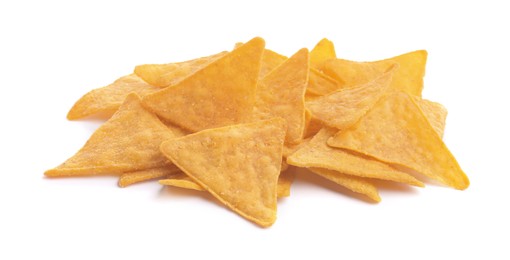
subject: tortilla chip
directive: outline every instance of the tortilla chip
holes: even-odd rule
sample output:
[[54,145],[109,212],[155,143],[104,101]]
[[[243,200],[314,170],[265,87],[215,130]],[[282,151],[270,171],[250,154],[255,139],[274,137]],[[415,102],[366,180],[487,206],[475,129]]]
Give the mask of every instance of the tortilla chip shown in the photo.
[[[194,134],[166,141],[161,144],[161,151],[177,166],[202,187],[231,209],[245,218],[265,227],[272,225],[276,219],[276,212],[277,184],[281,166],[282,152],[286,126],[283,119],[277,118],[269,120],[205,130]],[[238,48],[242,48],[248,44]]]
[[192,131],[199,131],[205,129],[246,122],[252,118],[252,113],[257,80],[259,71],[261,56],[264,49],[264,40],[260,38],[255,38],[200,70],[172,87],[166,88],[152,94],[145,96],[143,100],[144,104],[161,117],[179,126]]
[[111,117],[118,109],[120,107],[127,95],[133,92],[138,94],[140,96],[144,96],[150,93],[156,92],[160,89],[151,85],[150,85],[134,74],[129,74],[118,79],[113,83],[105,87],[94,89],[83,96],[76,102],[66,116],[70,120],[75,120],[94,115],[98,115],[107,118]]
[[272,71],[263,79],[258,83],[255,99],[254,116],[255,120],[260,120],[269,119],[275,117],[280,117],[285,119],[287,123],[286,143],[296,143],[303,139],[305,124],[305,114],[304,97],[308,80],[309,64],[309,54],[307,49],[301,49],[281,65]]
[[331,59],[324,62],[323,68],[323,72],[340,82],[344,83],[346,87],[350,87],[366,83],[372,80],[385,71],[395,62],[400,65],[393,78],[391,88],[397,90],[404,91],[410,94],[421,97],[423,86],[423,77],[425,73],[425,67],[428,53],[424,50],[419,50],[383,60],[371,62],[357,62],[340,59]]
[[123,188],[133,184],[146,181],[166,177],[180,170],[174,165],[168,166],[155,168],[125,173],[119,177],[118,185]]
[[372,81],[354,88],[340,90],[306,103],[306,107],[311,113],[313,117],[321,120],[324,124],[341,130],[346,129],[355,123],[377,102],[390,86],[394,72],[398,65],[395,65],[379,77]]
[[433,102],[428,100],[415,97],[414,100],[420,108],[432,127],[439,136],[441,138],[443,138],[444,131],[445,127],[447,114],[447,110],[444,106],[439,103]]
[[332,146],[352,150],[373,157],[386,162],[403,166],[414,170],[440,182],[457,189],[466,189],[469,185],[469,180],[449,150],[427,120],[420,109],[408,94],[401,92],[394,92],[382,98],[356,125],[349,129],[338,133],[327,142]]
[[380,202],[381,200],[376,187],[369,179],[345,174],[335,171],[327,169],[321,168],[315,168],[313,167],[308,169],[314,173],[338,184],[356,193],[362,194],[366,196],[370,199],[376,202]]
[[133,171],[155,168],[165,166],[169,164],[168,160],[163,156],[159,150],[160,143],[168,139],[174,138],[172,132],[153,114],[145,110],[142,106],[139,97],[134,93],[129,95],[119,109],[110,119],[97,129],[83,147],[75,155],[59,166],[44,173],[48,176],[69,176],[84,175],[111,174],[115,175]]
[[292,154],[287,159],[287,163],[294,166],[310,168],[309,167],[330,169],[341,173],[355,176],[394,181],[421,187],[424,184],[412,176],[377,160],[372,159],[365,156],[354,154],[344,150],[330,147],[326,143],[329,138],[339,131],[331,128],[323,128],[320,132],[298,150]]
[[167,186],[171,186],[200,191],[204,191],[204,188],[203,188],[192,179],[183,172],[181,171],[177,173],[172,175],[165,179],[159,181],[160,184]]
[[203,68],[220,58],[226,55],[228,52],[224,51],[213,55],[182,62],[163,64],[147,64],[136,66],[134,72],[137,75],[146,82],[154,86],[161,87],[166,87],[174,85]]
[[336,54],[333,42],[325,38],[322,39],[322,40],[318,42],[316,46],[314,47],[310,53],[310,62],[312,67],[321,70],[325,61],[330,59],[334,59],[336,58]]

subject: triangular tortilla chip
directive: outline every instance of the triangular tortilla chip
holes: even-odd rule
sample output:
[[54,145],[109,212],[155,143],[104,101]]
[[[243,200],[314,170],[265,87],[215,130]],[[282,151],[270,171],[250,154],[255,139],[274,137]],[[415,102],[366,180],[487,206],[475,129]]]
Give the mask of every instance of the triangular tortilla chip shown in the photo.
[[189,76],[227,54],[228,52],[224,51],[213,55],[182,62],[163,64],[149,64],[139,65],[135,67],[134,73],[151,85],[159,87],[165,87],[174,85]]
[[325,38],[322,39],[322,40],[317,43],[310,53],[310,58],[311,66],[319,70],[322,70],[322,67],[325,61],[330,59],[334,59],[336,58],[336,54],[333,42]]
[[166,177],[180,170],[176,166],[172,164],[172,165],[161,167],[130,172],[120,175],[118,183],[119,187],[126,187],[133,184],[150,180]]
[[99,115],[108,118],[120,107],[127,95],[133,92],[138,94],[140,96],[144,96],[150,93],[156,92],[160,89],[147,83],[134,74],[129,74],[131,75],[124,76],[118,79],[110,85],[100,88],[92,90],[83,96],[76,102],[66,116],[70,120],[75,120],[94,115]]
[[168,160],[163,156],[159,150],[159,145],[165,140],[170,139],[175,137],[173,133],[153,114],[145,110],[142,106],[139,98],[135,93],[128,95],[125,101],[116,113],[106,122],[95,131],[86,143],[75,155],[59,166],[44,173],[48,176],[69,176],[103,174],[120,174],[132,171],[161,167],[169,164]]
[[280,171],[282,156],[282,149],[285,136],[285,121],[280,118],[269,120],[205,130],[197,133],[167,141],[161,144],[161,151],[176,165],[195,181],[227,206],[242,216],[262,226],[271,226],[276,219],[277,182]]
[[469,180],[449,150],[427,120],[420,109],[408,94],[401,92],[394,92],[384,97],[355,125],[349,129],[338,133],[327,142],[332,146],[352,150],[370,156],[389,163],[401,165],[414,170],[440,182],[457,189],[466,189],[469,185]]
[[321,168],[317,168],[313,167],[308,169],[314,173],[338,184],[356,193],[362,194],[366,196],[376,202],[380,202],[381,200],[376,187],[369,179],[350,175],[345,174],[335,171],[327,169]]
[[318,119],[328,126],[336,128],[340,130],[346,129],[355,123],[377,102],[390,86],[394,72],[398,65],[395,65],[379,77],[372,81],[362,85],[353,88],[340,90],[313,100],[306,103],[306,107],[311,113],[313,117]]
[[191,178],[183,172],[181,170],[179,173],[173,174],[165,179],[158,181],[162,185],[169,186],[178,187],[186,189],[190,189],[200,191],[204,191],[204,189]]
[[447,110],[444,106],[439,103],[416,97],[413,99],[420,108],[425,116],[428,120],[430,124],[438,135],[442,138],[444,133],[445,126],[447,114],[448,114]]
[[406,173],[392,167],[382,162],[360,155],[354,154],[344,150],[333,148],[327,145],[327,140],[339,130],[331,128],[324,128],[308,142],[286,159],[288,164],[300,167],[310,167],[330,169],[341,173],[355,176],[379,179],[399,182],[421,187],[423,183]]
[[304,97],[308,80],[309,66],[309,54],[307,49],[301,49],[286,61],[268,74],[265,78],[260,81],[258,85],[255,97],[254,118],[257,120],[269,119],[275,117],[279,117],[284,118],[287,122],[287,129],[286,142],[291,143],[296,143],[302,140],[305,126],[305,114]]
[[254,103],[254,99],[261,57],[265,45],[263,38],[255,38],[200,70],[183,80],[176,85],[146,96],[143,100],[144,104],[160,116],[179,126],[192,131],[199,131],[204,129],[217,127],[244,122],[248,122],[251,118]]
[[339,82],[343,82],[347,86],[354,86],[362,84],[372,80],[390,67],[395,62],[400,65],[393,78],[391,86],[392,89],[403,91],[416,96],[421,97],[423,86],[423,79],[425,72],[425,67],[428,53],[424,50],[419,50],[383,60],[371,62],[358,62],[340,59],[331,59],[324,62],[323,69],[324,73],[334,78]]

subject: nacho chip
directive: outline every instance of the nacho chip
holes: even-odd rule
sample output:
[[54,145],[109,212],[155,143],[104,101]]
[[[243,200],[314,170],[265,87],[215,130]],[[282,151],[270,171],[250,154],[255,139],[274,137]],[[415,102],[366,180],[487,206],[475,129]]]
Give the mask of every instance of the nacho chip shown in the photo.
[[159,87],[166,87],[174,85],[208,65],[227,54],[228,52],[224,51],[213,55],[182,62],[163,64],[147,64],[136,66],[134,72],[138,76],[151,85]]
[[401,92],[394,92],[382,98],[356,125],[349,129],[338,133],[327,142],[332,146],[352,150],[370,156],[389,163],[400,165],[414,170],[453,188],[464,189],[469,186],[469,180],[453,156],[429,123],[419,108],[408,94]]
[[360,155],[354,154],[344,150],[330,147],[326,143],[329,138],[339,131],[331,128],[324,128],[307,143],[287,158],[287,163],[294,166],[310,168],[309,167],[330,169],[341,173],[355,176],[379,179],[404,183],[416,186],[422,187],[423,183],[406,173],[392,167],[382,162]]
[[181,171],[177,173],[172,175],[165,179],[159,181],[160,184],[167,186],[179,187],[181,188],[195,190],[200,191],[204,191],[204,189],[191,178],[183,172]]
[[305,114],[304,97],[308,80],[309,64],[308,49],[301,49],[295,54],[260,81],[257,87],[255,98],[254,116],[255,120],[260,120],[269,119],[275,117],[280,117],[285,119],[287,123],[286,143],[296,143],[303,139],[305,124]]
[[204,129],[217,127],[249,121],[252,113],[257,80],[258,76],[261,56],[264,49],[264,40],[260,38],[255,38],[247,43],[227,54],[191,76],[183,80],[173,87],[167,88],[146,96],[143,100],[144,104],[161,117],[179,126],[192,131],[199,131]]
[[377,77],[395,63],[399,63],[399,68],[393,77],[391,88],[397,90],[403,91],[416,96],[421,97],[423,86],[423,77],[425,73],[425,68],[427,57],[427,52],[423,50],[419,50],[383,60],[371,62],[357,62],[340,59],[331,59],[324,62],[323,72],[335,79],[339,82],[343,82],[347,87],[354,86],[366,83]]
[[314,47],[310,53],[310,62],[312,67],[321,70],[325,61],[330,59],[334,59],[336,58],[336,54],[333,42],[325,38],[322,39],[322,40],[318,42],[316,46]]
[[443,137],[446,121],[447,113],[447,109],[441,104],[424,99],[414,97],[414,100],[420,108],[432,127],[441,139]]
[[309,168],[310,171],[318,175],[336,183],[356,193],[362,194],[366,196],[370,199],[376,202],[380,202],[381,200],[376,187],[369,179],[345,174],[335,171],[327,169],[321,168],[313,168]]
[[240,215],[264,227],[272,225],[276,218],[277,183],[281,165],[282,151],[286,128],[284,120],[278,118],[269,120],[205,130],[194,134],[166,141],[161,144],[161,151],[175,164],[202,187],[227,206]]
[[172,132],[153,114],[145,110],[142,106],[139,97],[135,94],[130,94],[126,99],[119,109],[108,121],[98,128],[86,143],[75,155],[59,166],[44,173],[48,176],[69,176],[84,175],[111,174],[115,175],[133,171],[155,168],[165,166],[169,164],[168,160],[163,156],[159,150],[160,143],[168,139],[174,138]]
[[75,120],[98,114],[101,117],[110,118],[121,105],[129,93],[135,92],[140,96],[144,96],[157,91],[160,89],[147,83],[134,74],[129,74],[131,75],[124,76],[118,79],[113,83],[107,86],[93,90],[84,95],[76,102],[66,116],[70,120]]
[[306,107],[311,113],[313,117],[321,120],[324,124],[341,130],[346,129],[355,123],[377,102],[390,86],[394,72],[398,65],[395,65],[379,77],[372,81],[354,88],[340,90],[306,103]]
[[118,185],[123,188],[133,184],[150,180],[166,177],[180,170],[176,166],[172,164],[172,165],[168,166],[149,169],[136,171],[122,174],[119,178]]

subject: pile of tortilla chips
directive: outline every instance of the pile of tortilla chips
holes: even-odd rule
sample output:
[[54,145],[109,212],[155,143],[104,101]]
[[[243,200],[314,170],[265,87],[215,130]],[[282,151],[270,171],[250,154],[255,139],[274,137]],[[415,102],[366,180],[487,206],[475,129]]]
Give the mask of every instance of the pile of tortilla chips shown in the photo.
[[77,101],[68,114],[68,119],[72,120],[101,115],[109,118],[90,138],[78,152],[58,167],[45,172],[45,176],[119,175],[119,186],[124,187],[138,182],[159,179],[160,184],[208,192],[238,214],[264,227],[272,225],[276,221],[277,198],[289,196],[294,173],[288,166],[307,168],[311,174],[316,174],[377,202],[381,200],[376,185],[382,180],[422,187],[424,179],[432,179],[456,189],[466,189],[469,185],[469,180],[442,140],[447,111],[442,105],[421,98],[427,51],[415,51],[391,58],[372,62],[357,62],[337,58],[332,41],[323,38],[310,52],[304,47],[288,58],[265,48],[264,40],[257,37],[243,44],[237,44],[234,50],[179,63],[139,65],[135,68],[134,73],[120,78],[108,86],[92,90]]

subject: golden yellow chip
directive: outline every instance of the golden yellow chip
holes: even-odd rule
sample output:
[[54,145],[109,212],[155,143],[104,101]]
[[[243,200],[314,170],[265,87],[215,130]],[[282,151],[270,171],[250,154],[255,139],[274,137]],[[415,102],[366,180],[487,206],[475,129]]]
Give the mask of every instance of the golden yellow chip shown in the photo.
[[262,38],[255,38],[227,54],[191,76],[181,81],[176,85],[145,96],[143,100],[144,104],[161,117],[179,126],[192,131],[199,131],[204,129],[217,127],[249,121],[252,117],[255,93],[261,58],[265,43]]
[[304,97],[308,80],[309,66],[309,54],[307,49],[301,49],[286,61],[272,71],[258,83],[255,99],[254,116],[255,120],[260,120],[269,119],[275,117],[280,117],[285,119],[287,123],[286,143],[296,143],[302,140],[305,127],[305,112]]
[[326,125],[342,130],[348,128],[355,123],[377,102],[390,86],[394,72],[398,65],[395,65],[379,77],[372,81],[362,85],[353,88],[340,90],[308,102],[306,104],[307,109],[311,112],[312,116],[320,120]]
[[166,177],[180,170],[176,166],[172,164],[172,165],[161,167],[125,173],[123,173],[119,178],[118,185],[121,187],[126,187],[133,184],[150,180]]
[[120,107],[127,95],[133,92],[138,94],[140,96],[144,96],[150,93],[156,92],[160,89],[151,85],[150,85],[134,74],[129,74],[131,75],[124,76],[118,79],[113,83],[107,86],[90,91],[78,100],[67,114],[67,118],[70,120],[74,120],[83,118],[94,115],[97,115],[101,117],[109,118]]
[[203,188],[192,179],[183,172],[181,170],[179,173],[173,174],[167,178],[159,181],[160,184],[168,186],[179,187],[181,188],[195,190],[200,191],[204,191],[204,188]]
[[425,116],[428,120],[430,124],[438,135],[442,138],[443,137],[446,120],[447,114],[447,109],[441,104],[424,99],[414,97],[414,100],[420,108]]
[[371,62],[357,62],[340,59],[331,59],[324,62],[323,71],[328,75],[334,78],[339,82],[343,82],[346,86],[354,86],[366,83],[372,80],[388,69],[395,62],[400,65],[393,78],[391,86],[392,89],[404,91],[415,96],[421,97],[423,86],[423,77],[425,73],[425,68],[427,57],[427,52],[423,50],[419,50],[383,60]]
[[336,54],[333,42],[325,38],[322,39],[322,40],[318,42],[316,46],[314,47],[310,53],[310,58],[311,66],[314,68],[321,70],[325,61],[336,58]]
[[313,167],[308,169],[314,173],[338,184],[356,193],[362,194],[366,196],[372,200],[376,202],[380,202],[381,200],[376,187],[369,179],[345,174],[335,171],[327,169],[321,168],[317,168]]
[[276,218],[277,183],[280,172],[282,156],[282,149],[284,141],[286,128],[284,119],[276,119],[210,129],[186,136],[166,141],[161,144],[161,151],[177,166],[202,187],[238,214],[264,227],[272,225]]
[[189,76],[227,54],[229,52],[220,52],[220,53],[183,62],[163,64],[147,64],[136,66],[134,72],[137,75],[146,82],[154,86],[161,87],[165,87],[174,85]]
[[401,92],[394,92],[384,97],[355,125],[349,129],[338,133],[328,141],[329,145],[358,152],[389,163],[401,165],[414,170],[453,188],[464,189],[469,186],[469,180],[449,150],[427,120],[420,109],[408,94]]
[[159,145],[165,140],[174,138],[174,134],[153,114],[145,110],[142,106],[139,97],[135,94],[130,94],[126,99],[119,109],[108,121],[98,128],[82,148],[72,157],[56,168],[46,171],[44,175],[51,176],[69,176],[84,175],[107,174],[120,174],[133,171],[161,167],[169,164],[168,160],[163,156],[159,150]]
[[287,159],[287,163],[294,166],[310,168],[309,167],[330,169],[341,173],[355,176],[394,181],[422,187],[423,183],[408,174],[379,161],[360,155],[356,155],[345,150],[333,148],[327,145],[327,140],[339,130],[328,128],[323,128],[320,132],[298,150],[292,154]]

